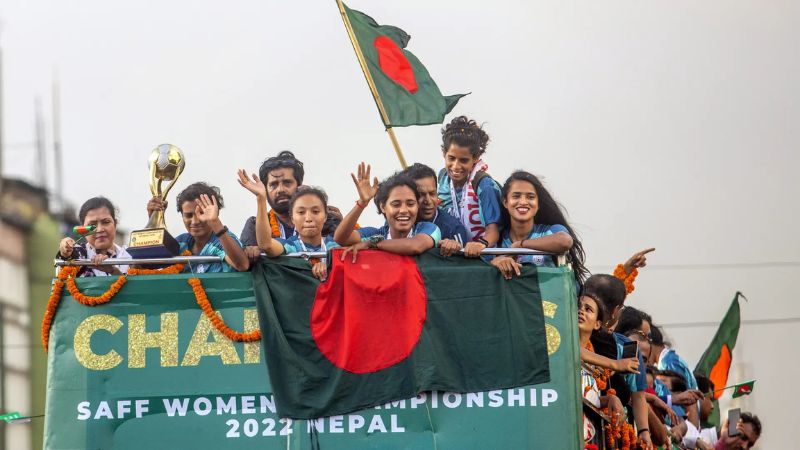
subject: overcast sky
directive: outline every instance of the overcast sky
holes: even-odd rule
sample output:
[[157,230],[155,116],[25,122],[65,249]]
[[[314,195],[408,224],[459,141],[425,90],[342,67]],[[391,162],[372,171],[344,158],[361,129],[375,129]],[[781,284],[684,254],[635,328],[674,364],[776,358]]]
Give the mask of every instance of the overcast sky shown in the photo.
[[[348,5],[372,15],[378,22],[400,26],[412,36],[409,49],[421,59],[445,94],[472,92],[454,110],[483,122],[492,140],[485,156],[491,174],[502,182],[512,169],[522,168],[543,176],[552,193],[565,205],[582,238],[592,267],[605,270],[640,247],[658,247],[633,299],[663,324],[719,320],[736,289],[744,290],[752,302],[742,308],[746,320],[800,316],[800,309],[790,297],[798,275],[800,243],[797,233],[800,153],[800,91],[797,86],[800,64],[800,3],[792,1],[554,2],[507,1],[479,2],[459,0],[385,2],[353,1]],[[306,164],[306,183],[325,187],[333,204],[349,210],[357,195],[348,174],[364,159],[384,177],[399,167],[332,0],[293,2],[240,1],[236,2],[133,2],[0,0],[1,42],[4,54],[5,176],[32,177],[35,163],[32,146],[34,97],[41,96],[49,124],[50,86],[56,69],[61,86],[67,198],[76,205],[92,195],[105,194],[120,207],[121,226],[129,230],[144,226],[148,186],[147,157],[151,149],[165,141],[183,148],[188,166],[169,199],[191,182],[203,179],[221,187],[226,203],[221,219],[238,233],[246,217],[255,214],[255,199],[234,182],[237,167],[255,171],[263,158],[289,148]],[[442,167],[439,126],[400,128],[396,132],[407,159]],[[751,406],[770,420],[764,446],[781,448],[779,385],[758,385]],[[714,331],[713,327],[669,330],[693,365]],[[742,347],[749,345],[750,374],[762,367],[758,343],[777,327],[743,327]],[[174,235],[184,231],[176,211],[169,211],[167,224]],[[781,325],[778,340],[788,331],[797,344],[798,323]],[[757,269],[746,266],[766,262],[792,263]],[[784,380],[800,377],[796,364]],[[379,223],[378,215],[368,216],[362,222]],[[719,267],[726,264],[744,264],[743,268]]]

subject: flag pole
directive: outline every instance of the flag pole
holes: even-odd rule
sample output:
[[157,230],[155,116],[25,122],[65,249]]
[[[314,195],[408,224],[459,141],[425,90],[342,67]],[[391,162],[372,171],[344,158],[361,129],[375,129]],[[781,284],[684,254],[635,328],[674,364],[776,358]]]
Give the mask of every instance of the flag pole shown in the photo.
[[337,5],[340,13],[349,38],[353,47],[362,70],[377,106],[383,123],[391,141],[396,154],[403,169],[407,168],[407,163],[400,147],[397,139],[389,120],[388,116],[374,82],[361,49],[341,0],[336,0]]

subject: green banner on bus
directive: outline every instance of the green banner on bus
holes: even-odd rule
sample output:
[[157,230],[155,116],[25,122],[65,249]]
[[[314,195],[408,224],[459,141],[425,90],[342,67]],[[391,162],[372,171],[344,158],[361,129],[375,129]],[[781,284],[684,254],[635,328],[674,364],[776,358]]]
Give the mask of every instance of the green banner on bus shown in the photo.
[[[360,448],[452,450],[498,448],[532,449],[537,448],[581,449],[582,430],[574,283],[572,273],[566,268],[538,268],[538,276],[545,318],[551,382],[536,385],[477,393],[424,392],[415,397],[343,415],[314,420],[292,420],[278,417],[270,385],[262,343],[234,343],[218,332],[200,310],[185,275],[132,276],[121,291],[106,305],[87,307],[75,302],[66,292],[53,324],[49,350],[45,439],[46,449],[273,449],[356,449]],[[201,279],[209,300],[232,329],[248,331],[259,329],[251,273],[203,274]],[[87,295],[99,295],[109,287],[112,277],[78,279],[78,288]]]

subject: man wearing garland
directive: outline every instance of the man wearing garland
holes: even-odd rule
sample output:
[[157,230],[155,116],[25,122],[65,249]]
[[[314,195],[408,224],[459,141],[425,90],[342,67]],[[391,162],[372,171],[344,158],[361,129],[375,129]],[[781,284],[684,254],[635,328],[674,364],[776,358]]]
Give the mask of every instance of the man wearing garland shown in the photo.
[[[291,197],[303,183],[304,173],[303,163],[297,159],[291,151],[282,151],[276,156],[267,158],[262,164],[259,170],[259,177],[267,189],[267,202],[270,208],[269,215],[269,221],[272,237],[282,241],[296,235],[289,209]],[[252,262],[259,258],[260,252],[256,239],[255,226],[255,216],[251,216],[246,222],[241,234],[241,242],[246,246],[245,251]],[[336,228],[341,221],[341,214],[336,207],[328,206],[327,215],[328,217],[323,228],[323,235],[333,234]]]

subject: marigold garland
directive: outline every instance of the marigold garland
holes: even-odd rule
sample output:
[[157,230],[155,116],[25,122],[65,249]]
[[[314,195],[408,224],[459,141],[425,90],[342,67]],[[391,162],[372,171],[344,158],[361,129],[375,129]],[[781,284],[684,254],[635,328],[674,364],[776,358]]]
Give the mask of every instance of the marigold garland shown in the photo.
[[[619,448],[623,450],[644,449],[643,443],[639,442],[633,425],[624,420],[618,423],[616,416],[609,415],[609,408],[607,407],[601,410],[610,418],[610,422],[604,426],[606,437],[606,441],[608,448],[614,448],[618,439],[622,445]],[[616,395],[615,389],[609,389],[607,395]]]
[[236,342],[253,342],[261,339],[260,329],[245,333],[241,333],[233,331],[226,325],[221,317],[217,315],[210,302],[199,278],[189,278],[187,281],[192,287],[197,303],[215,328],[229,339]]
[[69,267],[65,266],[60,269],[54,282],[52,290],[46,308],[42,323],[41,336],[43,348],[47,353],[49,345],[49,334],[54,316],[57,308],[60,302],[65,280],[69,277],[77,274],[79,268],[74,266]]
[[618,264],[615,269],[613,275],[624,282],[627,294],[632,293],[635,289],[634,283],[636,278],[638,275],[638,269],[634,268],[630,274],[626,273],[623,264]]
[[271,236],[274,238],[281,238],[281,230],[278,218],[276,213],[274,209],[270,209],[268,217],[271,231]]
[[[612,369],[603,368],[588,364],[587,363],[588,368],[592,371],[592,375],[596,382],[597,387],[601,391],[605,391],[608,385],[608,381],[613,373]],[[588,342],[585,348],[591,352],[595,353],[591,342]],[[613,392],[613,389],[609,390]]]

